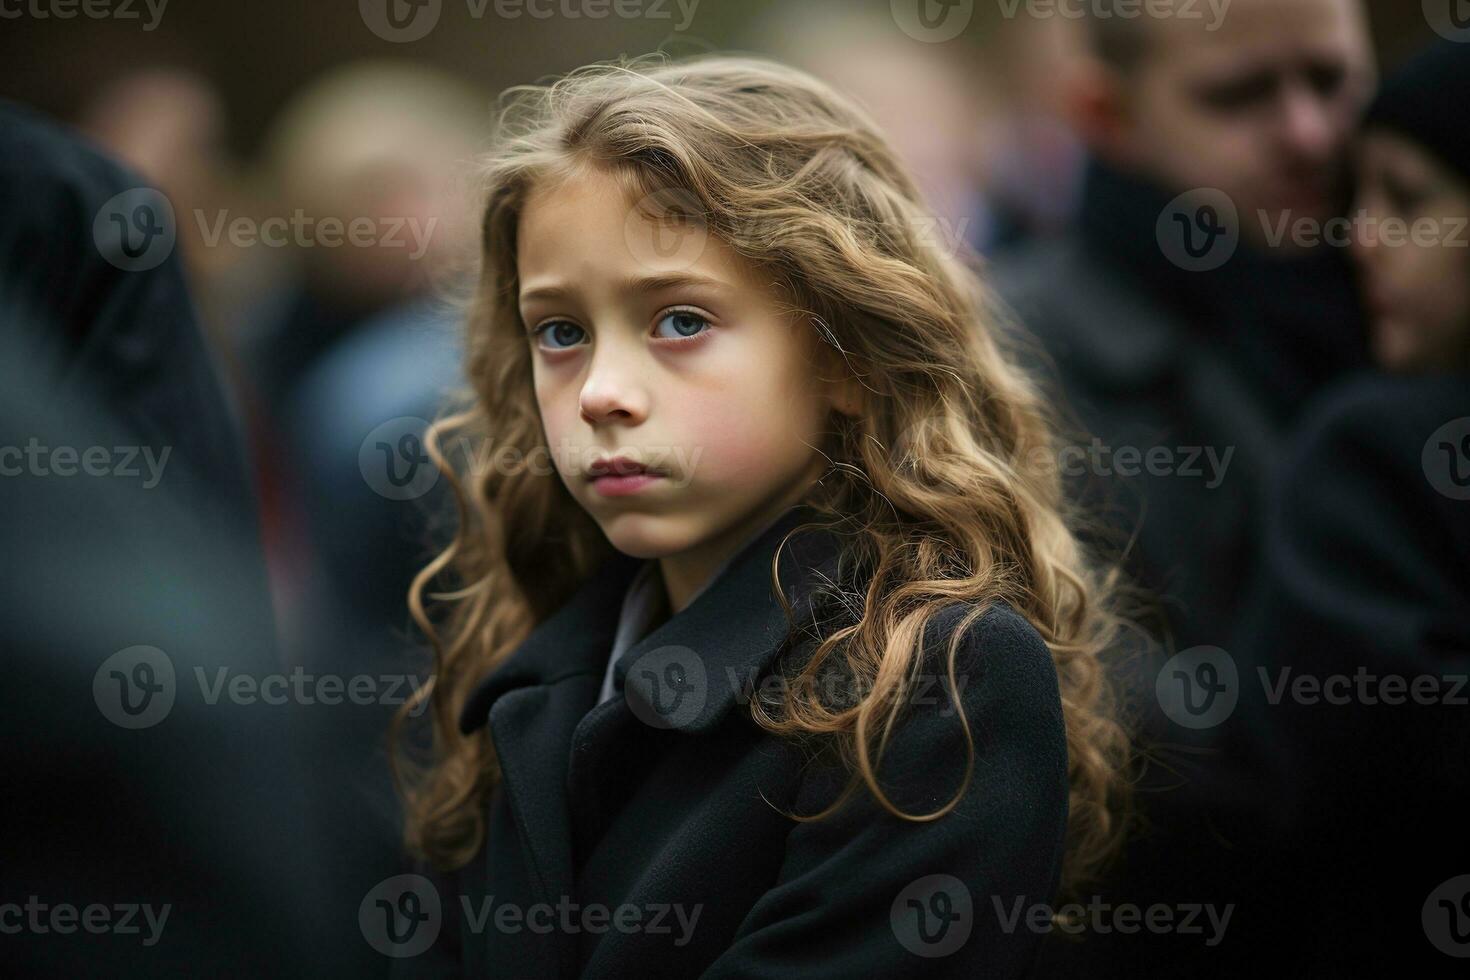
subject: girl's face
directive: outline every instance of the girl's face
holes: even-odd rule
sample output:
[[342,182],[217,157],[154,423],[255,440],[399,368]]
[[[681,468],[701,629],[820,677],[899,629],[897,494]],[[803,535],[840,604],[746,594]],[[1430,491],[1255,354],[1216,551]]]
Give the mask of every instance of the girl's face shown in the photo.
[[[799,500],[826,465],[817,448],[832,406],[851,403],[822,378],[809,325],[779,307],[778,299],[749,262],[697,225],[668,226],[644,212],[612,174],[592,168],[580,175],[534,188],[519,219],[517,259],[520,313],[531,350],[536,400],[553,460],[566,487],[620,551],[638,557],[660,557],[670,593],[693,590],[753,531]],[[644,475],[594,477],[597,465],[622,456],[648,469]]]
[[1470,358],[1470,187],[1412,141],[1382,129],[1368,131],[1360,144],[1357,207],[1367,226],[1353,237],[1355,258],[1361,271],[1372,325],[1375,356],[1386,369],[1404,371],[1468,367]]

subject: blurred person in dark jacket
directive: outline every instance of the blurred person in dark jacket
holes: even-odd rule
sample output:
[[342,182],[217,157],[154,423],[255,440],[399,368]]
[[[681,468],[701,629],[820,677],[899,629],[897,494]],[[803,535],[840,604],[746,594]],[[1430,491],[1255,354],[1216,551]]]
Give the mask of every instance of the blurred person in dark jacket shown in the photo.
[[[385,59],[356,62],[333,69],[295,95],[271,127],[264,155],[277,198],[274,218],[290,220],[290,249],[265,249],[285,265],[283,284],[245,314],[240,340],[248,370],[254,459],[266,493],[271,569],[287,662],[326,676],[396,678],[397,693],[376,703],[327,705],[309,714],[309,751],[334,773],[336,791],[324,801],[334,836],[323,866],[360,896],[398,866],[401,817],[382,756],[382,735],[396,702],[420,683],[399,667],[410,630],[405,598],[419,559],[427,554],[428,519],[442,489],[423,482],[438,471],[419,459],[419,440],[448,386],[458,381],[458,324],[439,294],[449,292],[457,254],[470,227],[459,167],[469,163],[480,139],[479,97],[443,72],[413,63]],[[338,229],[365,228],[367,238],[328,234],[333,221]]]
[[[1344,249],[1302,246],[1302,235],[1278,231],[1302,221],[1324,225],[1346,206],[1347,146],[1374,75],[1364,16],[1356,0],[1235,0],[1216,23],[1202,4],[1166,4],[1177,16],[1105,16],[1103,3],[1089,21],[1092,54],[1075,67],[1071,101],[1074,119],[1092,153],[1079,219],[1072,233],[999,258],[993,267],[997,287],[1055,364],[1056,381],[1082,429],[1101,442],[1085,468],[1107,481],[1124,532],[1138,534],[1135,567],[1142,582],[1166,598],[1170,631],[1180,647],[1223,641],[1243,593],[1260,495],[1277,438],[1314,390],[1367,361],[1365,327]],[[1169,450],[1169,465],[1130,463],[1119,455],[1129,446],[1143,457],[1156,446]]]
[[25,109],[0,106],[0,493],[5,561],[0,601],[6,681],[0,720],[6,805],[0,811],[4,856],[0,887],[0,926],[6,969],[14,975],[317,975],[362,945],[352,915],[357,898],[332,900],[318,869],[323,838],[313,801],[330,779],[307,781],[295,750],[295,708],[235,696],[237,681],[259,684],[281,672],[245,458],[184,286],[168,199],[65,129]]
[[1458,957],[1470,956],[1470,848],[1464,840],[1462,798],[1470,776],[1470,729],[1466,725],[1467,674],[1470,670],[1470,233],[1470,136],[1463,113],[1470,96],[1470,46],[1444,39],[1391,76],[1370,109],[1359,144],[1352,252],[1363,274],[1377,362],[1391,375],[1353,379],[1324,395],[1293,435],[1272,497],[1260,593],[1242,627],[1239,647],[1283,693],[1276,708],[1295,772],[1292,832],[1282,848],[1281,877],[1313,882],[1315,914],[1336,926],[1289,936],[1304,968],[1337,971],[1392,968],[1419,976],[1459,975]]
[[[246,375],[246,411],[253,457],[260,485],[272,584],[288,659],[305,663],[322,624],[316,586],[321,568],[315,546],[320,529],[312,527],[314,502],[303,498],[305,473],[316,464],[303,456],[315,448],[299,445],[288,418],[302,385],[333,351],[374,318],[422,301],[452,278],[463,248],[473,242],[463,169],[479,146],[482,130],[478,97],[453,77],[419,64],[382,58],[336,67],[301,90],[282,110],[266,137],[263,160],[271,197],[250,250],[278,264],[277,286],[241,312],[235,332]],[[351,402],[374,407],[381,393],[371,387],[337,392]]]
[[1109,541],[1127,547],[1134,579],[1159,601],[1147,624],[1160,642],[1136,660],[1139,702],[1158,764],[1145,774],[1138,797],[1146,823],[1115,878],[1098,889],[1104,900],[1140,905],[1236,904],[1224,941],[1207,949],[1198,935],[1098,933],[1049,946],[1049,975],[1132,976],[1145,946],[1156,967],[1215,976],[1256,960],[1267,924],[1251,897],[1264,883],[1262,861],[1286,817],[1272,803],[1289,774],[1272,745],[1268,714],[1247,689],[1223,718],[1179,717],[1165,700],[1174,677],[1207,682],[1193,661],[1229,644],[1256,569],[1267,488],[1282,438],[1311,395],[1367,362],[1367,331],[1346,249],[1313,244],[1304,229],[1322,230],[1347,207],[1349,144],[1376,75],[1364,13],[1357,0],[1237,0],[1230,4],[1089,5],[1086,53],[1072,73],[1072,116],[1092,155],[1074,230],[996,259],[993,281],[1033,342],[1037,368],[1052,379],[1061,409],[1084,435],[1057,460],[1103,514]]

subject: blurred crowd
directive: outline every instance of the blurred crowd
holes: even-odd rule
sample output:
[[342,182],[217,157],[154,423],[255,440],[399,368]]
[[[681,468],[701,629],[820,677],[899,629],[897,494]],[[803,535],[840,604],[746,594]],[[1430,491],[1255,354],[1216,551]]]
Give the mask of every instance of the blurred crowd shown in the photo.
[[[1421,962],[1426,976],[1470,952],[1470,899],[1429,900],[1470,865],[1458,808],[1468,772],[1463,680],[1470,664],[1470,37],[1439,36],[1400,63],[1379,65],[1368,11],[1356,0],[1234,0],[1223,18],[1107,16],[1124,1],[1097,0],[1083,17],[1018,18],[981,48],[915,40],[881,4],[792,4],[746,23],[730,43],[811,69],[863,103],[908,159],[936,213],[935,233],[984,255],[997,323],[1049,390],[1071,441],[1058,460],[1095,515],[1094,543],[1121,553],[1139,593],[1140,641],[1120,662],[1134,688],[1150,760],[1139,776],[1140,830],[1098,895],[1113,903],[1234,903],[1229,936],[1210,950],[1196,936],[1099,934],[1048,943],[1045,976],[1221,975],[1260,963],[1311,977]],[[446,69],[403,58],[340,64],[292,94],[248,163],[231,148],[229,101],[205,73],[158,64],[106,79],[63,120],[14,104],[0,108],[5,223],[0,228],[0,443],[169,449],[182,477],[168,494],[45,479],[32,463],[0,477],[10,551],[4,605],[22,709],[6,713],[11,745],[38,745],[7,782],[54,802],[5,817],[5,838],[48,842],[5,866],[6,886],[27,894],[72,870],[104,896],[138,879],[132,852],[174,855],[149,870],[161,895],[196,888],[233,895],[234,916],[183,921],[178,965],[233,967],[286,947],[350,973],[382,968],[357,932],[356,901],[400,864],[399,820],[382,748],[394,696],[288,713],[177,714],[198,741],[166,760],[139,741],[101,750],[118,727],[67,693],[103,682],[93,653],[160,647],[179,685],[217,670],[422,681],[422,653],[404,602],[412,576],[434,552],[446,501],[419,439],[462,385],[458,306],[477,270],[474,159],[488,139],[494,99]],[[189,826],[226,813],[238,834],[196,839]],[[139,653],[122,672],[142,684],[162,667]],[[159,961],[140,948],[117,969],[151,972]],[[76,858],[54,867],[38,860],[52,846]],[[35,733],[62,725],[72,734],[50,745]]]

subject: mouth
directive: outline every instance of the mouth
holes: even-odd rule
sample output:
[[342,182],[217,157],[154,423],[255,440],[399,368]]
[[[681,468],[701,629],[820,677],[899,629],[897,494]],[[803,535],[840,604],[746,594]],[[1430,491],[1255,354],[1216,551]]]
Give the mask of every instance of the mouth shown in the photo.
[[597,460],[588,469],[587,478],[592,487],[603,496],[622,496],[634,493],[666,476],[663,472],[626,457]]
[[623,455],[618,457],[600,459],[593,462],[587,472],[587,478],[592,481],[607,477],[624,477],[640,475],[661,476],[665,474]]

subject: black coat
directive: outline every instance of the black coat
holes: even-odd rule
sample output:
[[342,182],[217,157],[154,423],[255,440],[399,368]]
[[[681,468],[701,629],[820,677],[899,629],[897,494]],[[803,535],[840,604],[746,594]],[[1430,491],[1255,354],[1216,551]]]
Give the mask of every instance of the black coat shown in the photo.
[[[297,765],[300,714],[293,707],[205,700],[194,672],[259,677],[281,671],[246,459],[186,289],[180,255],[169,250],[153,268],[125,269],[105,257],[107,216],[134,217],[133,207],[117,210],[118,196],[144,186],[143,180],[62,125],[27,109],[0,102],[0,504],[4,566],[0,573],[0,655],[7,668],[0,710],[0,779],[7,796],[0,813],[0,908],[34,898],[52,908],[132,905],[108,919],[119,930],[15,928],[11,912],[4,915],[4,967],[9,975],[228,976],[350,974],[361,940],[353,920],[334,911],[354,900],[320,879],[325,831],[313,816],[319,786],[337,784]],[[69,475],[59,465],[34,468],[6,451],[31,445],[74,452]],[[153,944],[140,905],[167,911]],[[105,462],[100,476],[76,465],[77,455],[98,451]],[[151,707],[132,728],[118,721],[129,702]],[[133,687],[139,669],[156,671],[157,688]],[[166,461],[150,486],[148,457]],[[139,646],[159,656],[129,661]]]
[[[1470,727],[1466,727],[1470,638],[1470,377],[1360,379],[1335,391],[1312,412],[1291,442],[1268,516],[1262,588],[1245,616],[1235,648],[1276,686],[1317,679],[1324,693],[1277,697],[1272,706],[1279,753],[1290,760],[1293,792],[1278,802],[1294,816],[1274,864],[1277,883],[1313,881],[1313,921],[1331,925],[1302,929],[1293,888],[1263,893],[1264,921],[1279,925],[1278,946],[1295,952],[1299,966],[1326,973],[1403,971],[1416,976],[1461,976],[1464,964],[1429,945],[1424,915],[1444,917],[1443,908],[1422,909],[1436,886],[1470,870],[1470,847],[1464,834],[1463,799],[1470,772]],[[1245,690],[1264,700],[1267,679]],[[1400,678],[1403,693],[1375,679]]]
[[[1243,245],[1218,269],[1191,272],[1174,265],[1161,247],[1155,225],[1171,194],[1096,163],[1088,175],[1082,214],[1073,233],[1001,256],[990,271],[995,288],[1038,350],[1031,363],[1053,389],[1082,449],[1096,437],[1102,450],[1099,464],[1070,457],[1063,462],[1078,491],[1117,529],[1117,543],[1130,544],[1129,567],[1137,581],[1161,598],[1176,647],[1226,643],[1247,595],[1257,556],[1265,498],[1280,442],[1310,397],[1347,372],[1367,365],[1366,333],[1342,249],[1325,249],[1291,260],[1267,257]],[[1146,456],[1159,450],[1168,454],[1150,465]]]
[[[917,824],[888,815],[862,791],[834,816],[817,822],[795,823],[776,809],[813,814],[834,800],[844,784],[839,768],[757,728],[748,715],[746,679],[768,676],[778,665],[787,625],[768,578],[776,544],[810,512],[798,506],[744,548],[714,584],[630,649],[618,664],[626,695],[595,705],[623,594],[639,561],[617,553],[472,695],[462,725],[471,730],[487,722],[505,774],[489,805],[487,846],[461,873],[418,883],[438,893],[444,930],[428,952],[397,961],[404,974],[515,977],[1009,977],[1025,973],[1041,937],[1025,921],[1006,929],[1013,909],[1051,901],[1058,879],[1067,811],[1066,746],[1056,676],[1049,652],[1036,631],[1007,606],[995,606],[971,627],[960,646],[956,674],[974,740],[975,770],[959,808],[941,819]],[[947,802],[959,786],[967,750],[953,703],[937,686],[921,691],[890,743],[879,773],[893,802],[909,812],[927,813]],[[814,610],[812,583],[839,572],[837,540],[820,530],[794,537],[782,554],[781,577],[801,621]],[[477,931],[465,909],[479,913],[488,897],[526,913],[537,902],[623,911],[625,928],[583,929],[575,912],[544,934],[489,921]],[[931,621],[925,646],[927,676],[940,678],[944,644],[965,607],[957,605]],[[918,904],[959,917],[928,946],[914,934]],[[689,701],[660,704],[667,680],[683,681]]]
[[[1147,766],[1136,785],[1141,831],[1098,892],[1106,900],[1136,904],[1235,903],[1238,907],[1222,945],[1206,949],[1198,935],[1091,934],[1082,943],[1048,943],[1038,970],[1045,976],[1136,976],[1145,942],[1151,967],[1162,974],[1231,975],[1257,958],[1241,937],[1263,927],[1261,908],[1247,900],[1271,868],[1266,857],[1284,818],[1279,802],[1290,779],[1270,730],[1274,716],[1246,697],[1224,723],[1200,730],[1181,726],[1159,709],[1155,683],[1170,654],[1197,646],[1230,647],[1258,573],[1265,514],[1282,441],[1310,395],[1366,360],[1365,332],[1342,250],[1324,249],[1286,261],[1241,245],[1218,269],[1190,272],[1169,260],[1156,227],[1172,195],[1097,163],[1090,169],[1078,227],[1056,241],[1042,242],[998,259],[990,273],[998,293],[1024,330],[1022,351],[1054,394],[1084,456],[1061,458],[1073,492],[1097,511],[1108,530],[1106,548],[1126,546],[1127,570],[1162,605],[1162,617],[1143,616],[1164,642],[1125,662],[1144,734],[1157,762]],[[1150,453],[1163,453],[1160,465],[1147,462]]]

